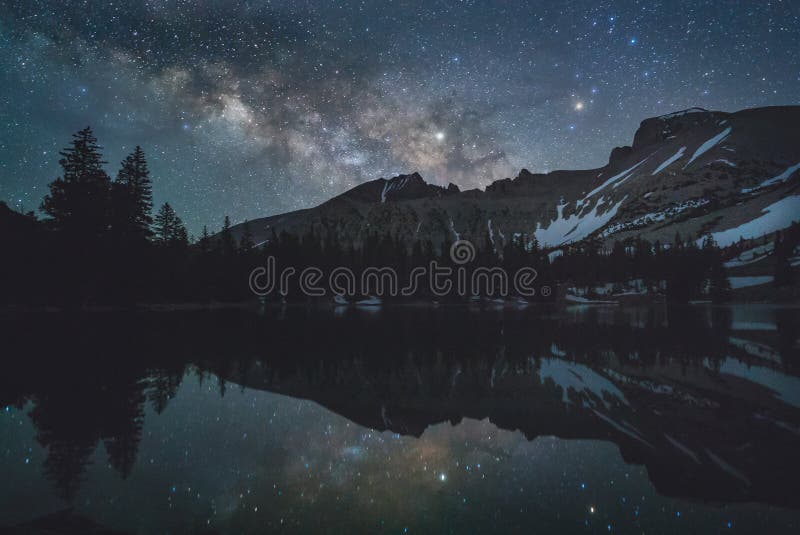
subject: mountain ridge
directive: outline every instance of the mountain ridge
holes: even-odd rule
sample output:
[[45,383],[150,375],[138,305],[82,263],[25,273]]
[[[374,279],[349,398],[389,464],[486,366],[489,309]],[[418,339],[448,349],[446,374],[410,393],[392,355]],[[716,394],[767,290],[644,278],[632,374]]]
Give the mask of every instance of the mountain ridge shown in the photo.
[[[499,179],[481,189],[460,190],[454,183],[446,187],[427,183],[418,172],[365,182],[314,207],[258,219],[248,223],[257,243],[264,243],[281,232],[302,236],[312,231],[324,237],[334,234],[338,240],[358,246],[372,232],[392,233],[410,244],[417,240],[430,240],[435,246],[458,238],[480,242],[519,239],[538,242],[544,248],[556,248],[594,238],[607,242],[643,237],[652,241],[670,241],[676,232],[698,239],[705,234],[720,234],[756,220],[782,200],[796,198],[800,166],[800,114],[800,106],[777,106],[726,112],[692,108],[642,120],[630,145],[611,149],[608,162],[600,168],[532,173],[523,167],[516,177]],[[790,225],[792,216],[788,210],[800,205],[794,199],[762,227],[767,232]],[[242,234],[244,227],[242,223],[232,228],[235,237]]]

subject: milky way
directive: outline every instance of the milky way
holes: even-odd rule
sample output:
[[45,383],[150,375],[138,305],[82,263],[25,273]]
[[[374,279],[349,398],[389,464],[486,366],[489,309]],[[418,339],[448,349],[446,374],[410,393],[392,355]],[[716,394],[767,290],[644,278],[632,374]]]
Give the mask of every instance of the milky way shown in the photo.
[[151,159],[156,202],[171,201],[196,234],[204,223],[215,230],[226,213],[236,222],[313,205],[364,181],[414,171],[435,183],[455,182],[463,188],[479,187],[527,168],[533,172],[604,165],[612,146],[628,144],[643,118],[693,106],[732,111],[747,107],[800,103],[800,5],[796,2],[636,2],[557,1],[537,2],[372,2],[194,1],[103,2],[0,0],[0,199],[18,208],[35,209],[58,170],[58,153],[74,131],[91,124],[104,147],[110,174],[133,145],[141,144]]

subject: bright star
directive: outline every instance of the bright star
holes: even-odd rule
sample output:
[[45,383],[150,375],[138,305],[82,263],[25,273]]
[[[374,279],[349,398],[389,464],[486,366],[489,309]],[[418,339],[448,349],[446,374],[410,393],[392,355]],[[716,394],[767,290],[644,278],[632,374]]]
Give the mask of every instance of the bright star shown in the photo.
[[443,141],[445,137],[445,133],[441,131],[435,133],[435,139],[438,141]]
[[579,102],[575,103],[574,108],[576,111],[580,111],[584,109],[584,103],[581,101],[577,101]]

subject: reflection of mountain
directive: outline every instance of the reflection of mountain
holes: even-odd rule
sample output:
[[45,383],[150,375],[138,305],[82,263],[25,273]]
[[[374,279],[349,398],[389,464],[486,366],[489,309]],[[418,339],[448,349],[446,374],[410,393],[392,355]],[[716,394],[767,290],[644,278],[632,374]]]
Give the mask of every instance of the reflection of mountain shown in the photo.
[[[526,352],[522,345],[527,337],[519,325],[504,323],[506,330],[494,343],[481,344],[480,326],[466,323],[462,342],[455,332],[434,332],[439,326],[413,322],[415,336],[437,338],[439,342],[419,352],[406,324],[391,322],[360,333],[341,331],[342,338],[361,338],[350,344],[351,358],[331,358],[334,350],[303,355],[310,360],[296,363],[258,361],[226,375],[228,380],[250,387],[311,399],[363,426],[419,436],[430,424],[487,418],[501,428],[521,431],[530,439],[547,434],[569,439],[598,439],[615,441],[627,461],[645,465],[655,486],[664,494],[719,501],[758,501],[791,506],[800,506],[794,484],[800,474],[794,456],[800,443],[800,378],[786,373],[782,361],[757,356],[742,347],[742,337],[762,336],[762,331],[730,332],[723,321],[706,324],[697,316],[659,325],[658,318],[650,317],[638,329],[623,325],[599,326],[597,322],[563,323],[546,319]],[[767,351],[765,342],[751,342],[751,348]]]
[[764,319],[743,318],[729,309],[579,309],[551,314],[544,309],[474,313],[457,307],[446,310],[400,308],[362,315],[355,311],[334,319],[327,313],[290,308],[277,318],[261,318],[245,313],[138,315],[98,315],[68,320],[60,316],[9,319],[3,334],[12,355],[24,355],[0,381],[0,404],[31,405],[30,415],[38,431],[37,439],[49,451],[45,471],[64,496],[74,496],[86,463],[99,443],[103,443],[111,464],[124,476],[134,468],[146,400],[157,413],[164,410],[190,364],[215,374],[224,390],[226,382],[314,400],[360,425],[418,436],[436,422],[489,418],[497,427],[520,430],[530,439],[541,435],[614,441],[627,461],[645,465],[655,486],[664,494],[720,501],[755,501],[800,507],[794,484],[800,474],[794,455],[800,443],[800,389],[796,310],[778,310]]

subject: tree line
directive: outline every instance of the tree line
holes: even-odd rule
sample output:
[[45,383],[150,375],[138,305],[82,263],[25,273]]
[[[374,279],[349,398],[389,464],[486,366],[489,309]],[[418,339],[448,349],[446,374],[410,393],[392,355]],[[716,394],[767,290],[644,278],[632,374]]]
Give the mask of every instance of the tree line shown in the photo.
[[[52,182],[40,208],[46,218],[41,222],[32,214],[0,214],[0,247],[9,252],[10,261],[2,263],[0,274],[6,287],[1,299],[5,302],[68,305],[172,302],[243,301],[254,297],[248,285],[249,272],[272,255],[280,264],[301,270],[312,265],[327,273],[339,266],[347,266],[358,275],[370,266],[390,267],[398,274],[400,287],[407,287],[413,268],[435,261],[442,266],[465,269],[468,276],[479,267],[500,267],[510,274],[525,266],[536,269],[538,285],[557,283],[583,289],[590,297],[598,285],[613,283],[615,293],[626,291],[632,281],[647,294],[659,294],[676,303],[696,299],[726,300],[731,294],[721,249],[708,237],[700,246],[677,235],[670,245],[638,239],[615,243],[608,251],[599,240],[590,239],[563,248],[556,254],[540,247],[533,236],[520,235],[497,245],[489,234],[477,238],[474,260],[463,267],[450,259],[450,241],[416,240],[410,244],[400,236],[375,231],[357,243],[341,241],[337,234],[322,227],[313,227],[301,236],[273,230],[268,239],[257,247],[246,221],[235,239],[229,216],[224,217],[221,230],[212,236],[205,226],[199,239],[191,241],[183,221],[169,203],[164,203],[153,216],[152,180],[144,150],[137,146],[122,162],[114,179],[105,171],[102,151],[90,127],[75,133],[70,145],[60,152],[62,174]],[[775,237],[776,285],[792,284],[793,271],[789,260],[800,239],[800,226],[796,225]],[[285,295],[272,296],[276,299],[304,300],[295,276]],[[428,285],[422,284],[413,298],[433,298]],[[486,288],[483,297],[500,297]],[[452,298],[461,301],[471,296],[457,295]]]

